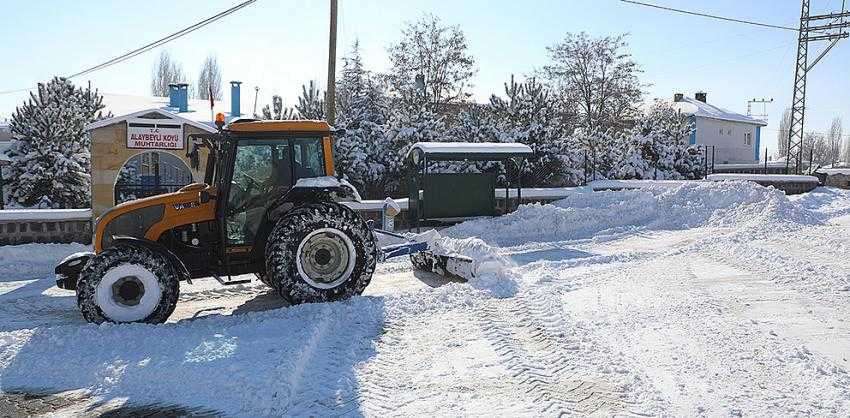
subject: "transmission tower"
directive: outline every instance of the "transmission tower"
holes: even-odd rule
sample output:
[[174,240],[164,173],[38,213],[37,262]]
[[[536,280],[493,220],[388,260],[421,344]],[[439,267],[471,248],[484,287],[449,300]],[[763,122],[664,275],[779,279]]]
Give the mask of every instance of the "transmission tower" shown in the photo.
[[[798,35],[798,46],[789,133],[788,144],[788,154],[786,158],[786,173],[790,173],[792,158],[794,162],[794,172],[798,174],[802,171],[806,85],[807,73],[836,45],[838,41],[849,36],[846,29],[850,28],[850,23],[846,19],[850,14],[845,8],[845,0],[842,4],[841,12],[810,16],[810,0],[802,0],[802,5],[800,23]],[[809,42],[832,41],[810,64],[807,57]]]

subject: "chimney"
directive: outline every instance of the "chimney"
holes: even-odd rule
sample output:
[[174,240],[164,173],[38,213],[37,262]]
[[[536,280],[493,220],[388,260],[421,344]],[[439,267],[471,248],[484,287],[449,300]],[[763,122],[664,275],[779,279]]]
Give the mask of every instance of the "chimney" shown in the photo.
[[680,102],[682,101],[684,96],[683,93],[675,93],[674,96],[673,101],[676,102]]
[[696,92],[695,95],[695,99],[701,102],[706,103],[707,103],[707,93],[703,92]]
[[230,81],[231,89],[231,117],[237,117],[241,115],[241,103],[240,90],[241,81]]
[[179,108],[179,94],[180,94],[178,85],[173,83],[168,85],[169,89],[169,107],[174,108]]
[[178,112],[188,112],[188,84],[184,83],[177,84],[178,94],[178,103],[177,101]]

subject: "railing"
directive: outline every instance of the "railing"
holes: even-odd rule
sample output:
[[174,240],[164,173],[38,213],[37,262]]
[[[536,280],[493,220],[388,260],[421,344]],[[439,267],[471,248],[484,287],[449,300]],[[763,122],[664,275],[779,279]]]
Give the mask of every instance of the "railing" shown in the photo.
[[116,185],[114,194],[115,204],[119,204],[125,202],[137,199],[169,193],[175,192],[186,185],[184,184],[121,184]]

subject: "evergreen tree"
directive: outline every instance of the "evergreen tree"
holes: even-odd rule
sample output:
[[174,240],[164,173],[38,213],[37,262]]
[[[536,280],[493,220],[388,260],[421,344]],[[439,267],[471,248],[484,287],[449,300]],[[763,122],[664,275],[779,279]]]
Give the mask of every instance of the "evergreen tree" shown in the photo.
[[272,100],[272,107],[265,105],[261,110],[262,115],[260,115],[261,119],[266,120],[294,120],[299,118],[294,109],[290,107],[284,107],[282,97],[278,95],[273,95]]
[[631,179],[694,179],[702,177],[704,168],[703,157],[689,143],[689,137],[694,128],[691,119],[674,109],[668,104],[658,101],[647,112],[638,119],[631,133],[622,136],[614,149],[615,161],[609,172],[609,177]]
[[302,94],[298,99],[298,103],[295,107],[301,119],[314,120],[325,120],[325,102],[324,93],[317,88],[315,82],[311,80],[309,83],[309,88],[302,84]]
[[533,77],[523,83],[517,83],[512,75],[510,82],[505,83],[505,99],[493,95],[490,100],[493,114],[498,122],[496,128],[499,133],[499,142],[519,142],[528,145],[534,152],[534,156],[526,160],[523,170],[523,184],[530,186],[557,186],[577,183],[581,173],[578,168],[581,163],[580,152],[570,140],[559,117],[560,111],[558,101],[552,99],[548,90]]
[[13,115],[10,127],[14,139],[7,153],[13,162],[7,169],[3,177],[7,180],[10,198],[25,206],[44,204],[57,208],[85,208],[90,206],[90,139],[84,127],[101,116],[102,98],[96,90],[77,88],[67,79],[55,78],[46,84],[39,84],[37,94],[32,92],[29,100],[17,109]]

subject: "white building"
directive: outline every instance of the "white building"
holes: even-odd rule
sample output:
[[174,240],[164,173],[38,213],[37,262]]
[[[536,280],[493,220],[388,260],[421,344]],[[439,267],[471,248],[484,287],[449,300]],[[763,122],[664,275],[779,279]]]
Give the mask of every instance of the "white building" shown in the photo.
[[690,115],[694,122],[695,129],[690,138],[690,144],[714,146],[714,156],[716,164],[743,163],[754,163],[761,160],[760,129],[768,124],[764,121],[730,111],[707,103],[707,93],[697,92],[694,98],[686,97],[680,93],[675,94],[672,106],[684,114]]

